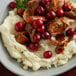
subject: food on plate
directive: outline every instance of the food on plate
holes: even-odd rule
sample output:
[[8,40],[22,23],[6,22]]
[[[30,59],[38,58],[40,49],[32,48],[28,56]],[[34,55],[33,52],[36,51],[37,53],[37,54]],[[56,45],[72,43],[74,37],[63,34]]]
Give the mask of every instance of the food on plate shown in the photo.
[[60,65],[63,65],[67,63],[69,59],[71,59],[74,54],[76,54],[76,3],[74,3],[69,0],[17,0],[10,3],[9,6],[11,9],[11,11],[9,11],[9,14],[4,21],[4,23],[0,26],[0,30],[4,44],[4,45],[7,49],[7,50],[12,58],[14,58],[19,62],[22,64],[24,69],[28,69],[30,68],[35,71],[40,69],[41,68],[51,68],[52,64],[53,65],[56,67]]

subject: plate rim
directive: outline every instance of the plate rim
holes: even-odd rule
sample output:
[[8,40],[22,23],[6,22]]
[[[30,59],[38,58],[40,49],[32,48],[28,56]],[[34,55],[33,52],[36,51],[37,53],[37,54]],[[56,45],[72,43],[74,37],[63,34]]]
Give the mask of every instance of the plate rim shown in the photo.
[[[8,65],[9,64],[4,61],[4,60],[2,60],[2,58],[0,57],[0,61],[3,66],[13,73],[20,76],[25,76],[25,75],[23,75],[19,72],[14,70],[14,69],[12,69],[12,67]],[[58,75],[67,71],[73,68],[73,67],[76,67],[76,64],[75,63],[71,66],[70,67],[64,69],[64,71],[61,72],[59,71],[53,75]],[[1,45],[0,48],[2,48],[2,46],[5,46],[3,45],[2,40],[0,40],[0,43]],[[9,52],[7,50],[2,50],[3,51]],[[31,76],[26,74],[27,76]],[[11,57],[11,59],[14,59]],[[9,59],[7,59],[9,61]],[[18,62],[16,62],[17,64]],[[12,1],[12,0],[9,1]],[[0,37],[1,37],[1,34]],[[39,75],[42,76],[42,75]],[[3,0],[2,0],[3,1]],[[4,47],[3,47],[4,48]],[[1,53],[0,53],[1,54]],[[14,65],[14,64],[13,64]],[[26,70],[25,71],[26,71]],[[50,75],[49,76],[50,76]]]
[[[22,74],[20,74],[14,70],[13,70],[9,67],[8,67],[7,63],[6,65],[4,61],[0,59],[2,65],[11,72],[17,75],[22,76]],[[58,75],[66,72],[70,70],[75,67],[76,67],[76,65],[74,65],[70,67],[66,69],[64,69],[66,70],[58,73],[53,74],[55,75]],[[24,74],[23,76],[25,76]]]

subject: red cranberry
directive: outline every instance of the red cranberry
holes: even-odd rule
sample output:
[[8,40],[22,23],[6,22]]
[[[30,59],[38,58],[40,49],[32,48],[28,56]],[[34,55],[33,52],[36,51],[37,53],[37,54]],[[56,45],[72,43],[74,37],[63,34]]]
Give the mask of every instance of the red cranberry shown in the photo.
[[17,1],[12,1],[11,3],[10,1],[9,7],[13,9],[15,8],[16,2]]
[[50,51],[45,51],[43,54],[44,58],[51,58],[52,56],[52,52]]
[[29,48],[31,51],[35,51],[38,50],[38,46],[40,46],[36,43],[31,43],[29,44]]
[[48,4],[49,0],[42,0],[42,5],[46,6],[44,5]]
[[70,28],[66,31],[66,35],[69,36],[73,36],[75,33],[75,29],[74,28]]
[[47,32],[43,32],[42,34],[42,38],[45,39],[49,39],[50,38],[50,34]]
[[23,22],[17,22],[15,25],[15,30],[18,32],[24,31],[25,26]]
[[57,16],[60,17],[64,15],[64,11],[62,9],[58,9],[56,12]]
[[45,14],[45,9],[41,6],[40,5],[37,9],[37,14],[42,16],[43,15]]
[[43,24],[41,27],[36,30],[39,32],[44,32],[45,30],[45,26]]
[[67,4],[64,4],[62,8],[63,8],[64,11],[71,11],[71,6]]
[[56,54],[60,54],[64,49],[64,47],[62,46],[57,46],[55,50]]
[[49,11],[47,14],[47,18],[52,20],[55,19],[56,15],[57,14],[53,11]]
[[33,41],[38,43],[39,42],[41,38],[40,34],[36,33],[33,37]]
[[32,24],[33,28],[37,29],[38,28],[42,25],[43,25],[43,21],[39,19],[35,20],[34,20]]

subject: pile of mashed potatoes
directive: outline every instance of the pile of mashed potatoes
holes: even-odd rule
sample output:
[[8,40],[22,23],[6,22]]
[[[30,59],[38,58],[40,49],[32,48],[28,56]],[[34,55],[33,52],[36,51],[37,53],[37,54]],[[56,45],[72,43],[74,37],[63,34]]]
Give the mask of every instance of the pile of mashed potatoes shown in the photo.
[[[9,51],[10,56],[16,59],[18,59],[16,60],[24,65],[23,67],[24,69],[28,69],[29,67],[33,69],[35,71],[42,67],[45,68],[45,67],[50,68],[53,64],[56,68],[58,65],[62,65],[67,63],[69,59],[71,59],[74,54],[76,54],[76,35],[74,35],[73,39],[68,43],[64,50],[64,51],[63,55],[61,52],[61,54],[57,54],[53,51],[52,51],[54,56],[50,59],[45,59],[39,56],[41,56],[40,54],[42,49],[49,50],[56,48],[54,47],[56,46],[52,46],[50,42],[49,44],[47,40],[41,40],[40,43],[41,48],[39,48],[39,52],[34,52],[34,53],[29,51],[26,47],[18,43],[15,39],[15,34],[14,36],[15,31],[14,28],[15,24],[19,21],[22,21],[22,18],[17,15],[17,10],[15,9],[11,11],[10,10],[9,14],[2,25],[0,26],[0,30],[4,44],[4,45],[7,49],[8,53]],[[75,21],[74,25],[75,27],[76,23]]]

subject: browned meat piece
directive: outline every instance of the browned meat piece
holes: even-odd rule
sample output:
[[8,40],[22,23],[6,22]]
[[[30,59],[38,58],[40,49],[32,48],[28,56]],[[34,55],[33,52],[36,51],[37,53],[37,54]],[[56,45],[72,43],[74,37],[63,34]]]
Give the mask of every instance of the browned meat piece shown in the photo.
[[23,34],[25,34],[25,32],[16,32],[15,37],[17,42],[22,43],[20,44],[24,44],[29,41],[27,37]]
[[32,41],[33,41],[33,37],[35,33],[36,30],[32,28],[31,24],[26,24],[25,28],[25,32],[26,30],[29,35],[31,40]]
[[54,37],[51,37],[51,40],[50,40],[52,44],[57,45],[62,45],[68,42],[69,41],[69,37],[65,37],[64,34],[60,34]]
[[63,24],[54,23],[52,24],[50,24],[48,30],[52,35],[55,35],[60,34],[65,30],[66,24],[62,23]]
[[67,27],[71,26],[71,24],[75,22],[75,21],[76,20],[72,19],[66,17],[63,17],[63,22],[69,26]]
[[60,17],[62,18],[58,18],[53,21],[53,22],[48,25],[48,28],[47,28],[50,33],[54,36],[55,36],[62,33],[63,31],[64,33],[64,31],[67,27],[71,26],[71,23],[75,21],[74,20],[64,17]]
[[26,32],[31,33],[33,29],[31,24],[29,24],[27,23],[25,27],[25,31],[28,31]]
[[65,16],[70,17],[68,18],[76,19],[76,8],[72,8],[72,11],[68,12],[65,12]]
[[[24,12],[23,17],[24,21],[27,23],[31,23],[35,20],[37,19],[41,19],[41,20],[45,21],[46,18],[41,16],[31,16],[29,11],[28,10],[28,9]],[[27,13],[27,11],[28,11],[28,12]]]
[[23,18],[26,23],[33,23],[31,22],[37,19],[40,19],[44,21],[45,21],[46,18],[41,16],[35,16],[35,14],[34,14],[37,7],[38,7],[41,0],[30,0],[27,5],[28,8],[26,9],[23,15]]
[[36,32],[35,31],[37,30],[33,29],[31,33],[29,33],[31,41],[33,42],[33,37]]
[[69,12],[65,12],[65,16],[70,17],[68,18],[76,19],[76,14],[73,14]]
[[76,13],[76,8],[72,8],[72,11]]
[[55,36],[55,35],[60,34],[65,30],[66,26],[67,25],[63,22],[62,22],[64,18],[61,18],[57,19],[48,25],[48,30],[51,34]]
[[50,0],[50,2],[46,5],[47,11],[52,10],[56,11],[57,9],[62,8],[62,7],[64,4],[64,0]]
[[70,38],[65,36],[65,34],[64,33],[60,34],[56,36],[51,38],[51,43],[54,43],[52,44],[57,46],[55,50],[56,53],[58,54],[62,53],[63,55],[64,51],[64,46],[67,46],[67,44]]
[[69,37],[65,37],[65,34],[64,33],[56,36],[56,40],[58,41],[58,45],[62,45],[68,42],[69,41]]
[[17,12],[19,16],[23,16],[23,14],[25,10],[23,9],[18,8],[17,11]]
[[63,53],[64,49],[64,45],[58,46],[60,45],[58,45],[55,50],[56,54],[58,54]]
[[38,7],[41,0],[30,0],[27,5],[27,6],[29,10],[31,15],[34,15],[35,13],[36,8]]

